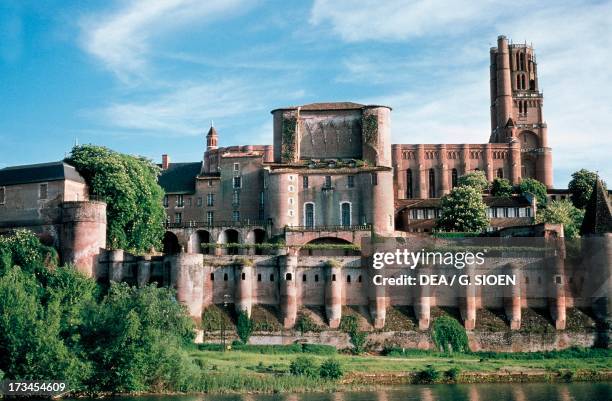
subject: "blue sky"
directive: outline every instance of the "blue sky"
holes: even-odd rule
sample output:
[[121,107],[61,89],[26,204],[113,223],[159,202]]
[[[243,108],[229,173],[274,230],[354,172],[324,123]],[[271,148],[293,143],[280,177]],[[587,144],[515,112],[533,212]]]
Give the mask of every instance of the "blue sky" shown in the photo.
[[219,132],[221,145],[271,143],[271,108],[320,101],[352,101],[393,106],[392,127],[393,143],[485,143],[489,136],[489,49],[500,33],[517,42],[532,42],[537,51],[540,85],[545,97],[544,114],[549,126],[549,138],[553,151],[556,187],[566,186],[571,172],[583,167],[599,171],[609,182],[612,178],[611,146],[612,124],[612,1],[473,1],[465,0],[363,1],[137,0],[87,2],[72,0],[0,0],[0,167],[61,159],[78,137],[79,143],[93,143],[159,160],[162,153],[169,153],[173,161],[200,161],[204,147],[204,136],[212,119]]

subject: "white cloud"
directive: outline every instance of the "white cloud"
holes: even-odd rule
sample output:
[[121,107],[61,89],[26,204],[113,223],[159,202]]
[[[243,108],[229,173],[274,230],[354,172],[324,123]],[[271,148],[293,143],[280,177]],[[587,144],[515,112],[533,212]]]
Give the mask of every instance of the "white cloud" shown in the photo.
[[[540,88],[544,90],[544,116],[549,126],[549,141],[553,149],[556,186],[566,186],[570,172],[583,167],[599,171],[605,177],[612,177],[612,163],[608,153],[612,143],[608,121],[612,111],[612,73],[609,67],[612,63],[612,3],[556,2],[541,2],[529,7],[529,11],[513,2],[506,10],[492,8],[492,3],[469,2],[466,8],[454,1],[452,7],[444,2],[393,2],[386,4],[367,2],[360,5],[317,0],[312,10],[311,24],[329,24],[331,31],[347,42],[379,42],[403,40],[407,45],[417,38],[443,37],[428,43],[439,55],[416,62],[401,58],[395,53],[376,55],[378,59],[351,57],[345,60],[345,72],[339,76],[339,81],[352,81],[351,74],[358,80],[383,84],[394,88],[369,100],[394,106],[393,119],[394,141],[406,143],[427,143],[486,142],[489,134],[488,44],[494,41],[497,34],[505,34],[516,42],[531,41],[537,53]],[[430,84],[431,88],[424,88],[419,81]],[[480,33],[467,32],[477,26]]]
[[139,101],[117,102],[105,107],[97,113],[101,116],[101,121],[117,129],[149,135],[180,136],[198,135],[209,126],[210,120],[221,120],[249,112],[257,111],[261,113],[265,112],[257,103],[257,97],[254,88],[241,81],[225,80],[217,83],[208,84],[196,83],[184,83],[168,92],[154,96],[148,95],[145,100]]
[[85,50],[102,62],[104,66],[112,71],[123,80],[143,74],[148,66],[148,60],[153,50],[152,42],[166,34],[192,27],[197,23],[201,24],[209,19],[219,17],[232,12],[237,12],[246,6],[250,0],[131,0],[115,11],[105,15],[90,15],[81,20],[82,35],[81,42]]
[[316,0],[311,11],[310,22],[315,25],[319,25],[329,23],[334,32],[347,41],[359,41],[371,39],[378,40],[401,40],[414,38],[437,33],[441,35],[447,34],[451,31],[458,32],[471,28],[481,21],[484,15],[492,16],[500,13],[499,7],[492,1],[448,0],[391,0],[382,2],[377,0],[366,0],[357,2],[349,0]]

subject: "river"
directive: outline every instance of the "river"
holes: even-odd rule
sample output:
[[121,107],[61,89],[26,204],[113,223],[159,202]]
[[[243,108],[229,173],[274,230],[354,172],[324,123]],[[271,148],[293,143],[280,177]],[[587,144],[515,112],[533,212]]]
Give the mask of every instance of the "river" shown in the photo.
[[[476,384],[454,385],[416,385],[396,387],[388,390],[374,391],[329,393],[286,394],[264,395],[214,395],[114,397],[112,401],[448,401],[608,401],[612,400],[612,382],[596,382],[590,383],[545,384],[541,383],[523,384]],[[93,401],[94,399],[82,399],[78,401]]]

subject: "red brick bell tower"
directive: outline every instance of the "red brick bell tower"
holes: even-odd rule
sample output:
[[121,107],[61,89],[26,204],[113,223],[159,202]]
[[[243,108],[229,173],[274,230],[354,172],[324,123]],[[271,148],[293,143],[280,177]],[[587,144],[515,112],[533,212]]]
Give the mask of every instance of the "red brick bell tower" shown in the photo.
[[532,45],[509,43],[505,36],[499,36],[497,47],[491,48],[490,86],[491,94],[491,130],[490,143],[505,143],[518,142],[520,146],[520,156],[516,160],[519,165],[515,166],[519,177],[514,177],[513,181],[517,181],[523,178],[534,178],[542,182],[550,189],[553,184],[552,161],[552,151],[548,144],[547,131],[547,125],[543,117],[543,94],[539,90],[536,57]]

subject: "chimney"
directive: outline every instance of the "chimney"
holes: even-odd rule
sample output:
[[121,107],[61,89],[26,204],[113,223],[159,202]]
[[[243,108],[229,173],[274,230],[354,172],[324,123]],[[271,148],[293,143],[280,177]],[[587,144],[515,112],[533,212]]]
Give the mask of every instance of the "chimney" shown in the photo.
[[168,155],[166,154],[162,154],[162,170],[167,170],[168,168],[170,163],[170,159]]

